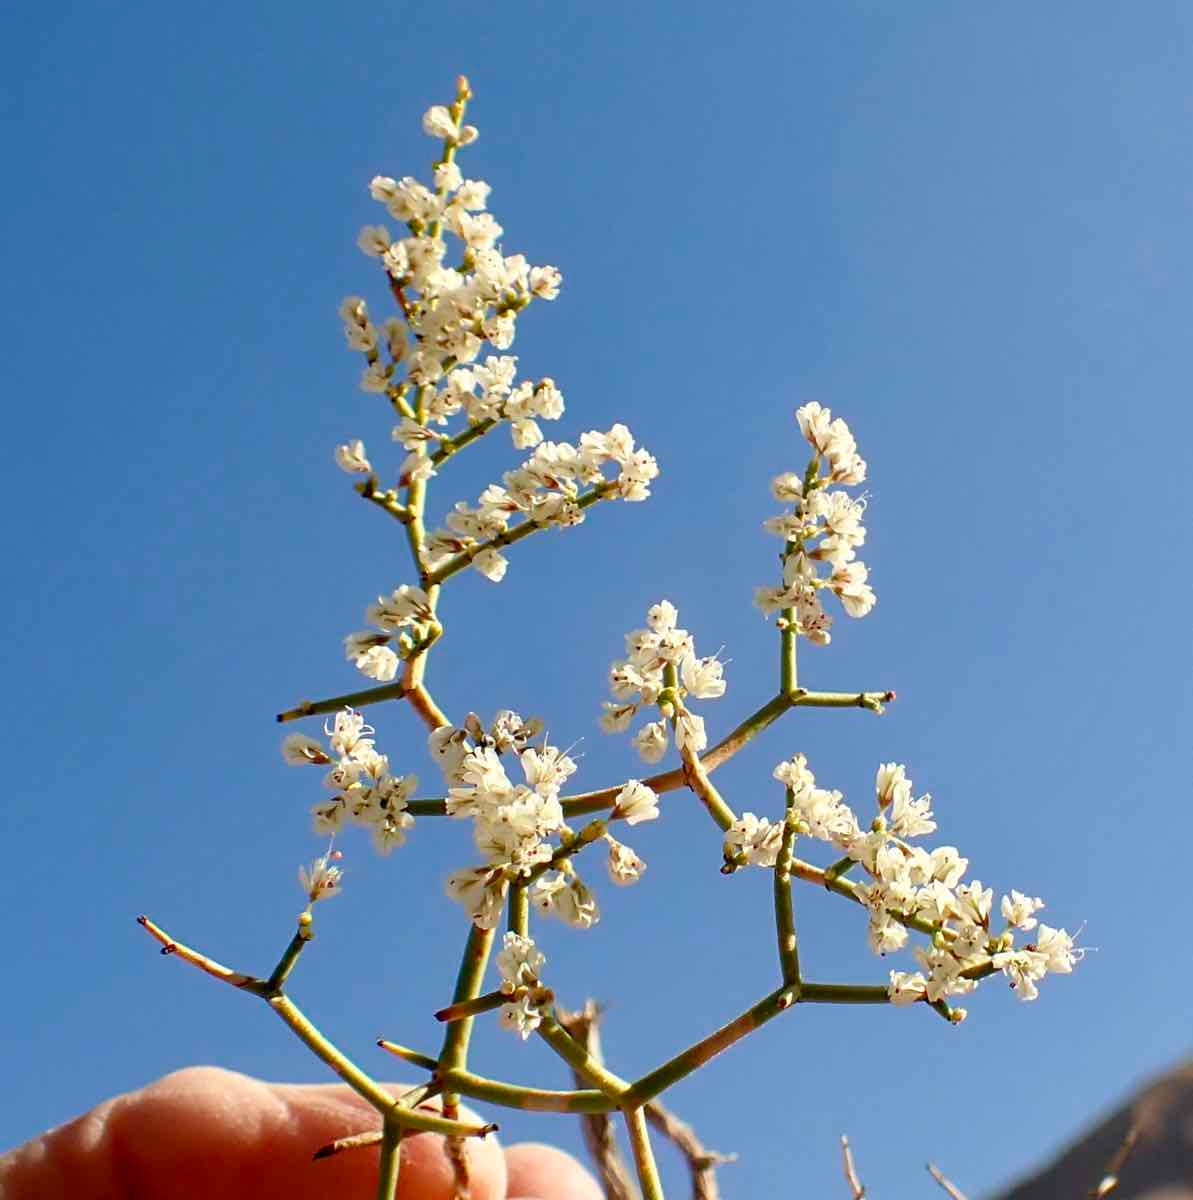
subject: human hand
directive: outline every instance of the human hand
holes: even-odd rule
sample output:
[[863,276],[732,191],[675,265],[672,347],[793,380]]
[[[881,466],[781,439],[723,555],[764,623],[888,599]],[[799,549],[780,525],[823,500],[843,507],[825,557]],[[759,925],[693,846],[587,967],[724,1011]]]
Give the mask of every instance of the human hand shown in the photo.
[[[108,1100],[82,1116],[0,1157],[0,1196],[5,1200],[190,1200],[322,1200],[372,1197],[376,1186],[377,1150],[353,1150],[313,1163],[312,1152],[331,1141],[378,1125],[376,1112],[344,1086],[269,1084],[218,1068],[191,1068],[166,1076],[143,1089]],[[493,1135],[466,1142],[471,1170],[471,1200],[604,1200],[593,1177],[572,1157],[549,1146],[526,1143],[503,1149]],[[453,1171],[439,1135],[409,1134],[402,1142],[398,1200],[452,1200]]]

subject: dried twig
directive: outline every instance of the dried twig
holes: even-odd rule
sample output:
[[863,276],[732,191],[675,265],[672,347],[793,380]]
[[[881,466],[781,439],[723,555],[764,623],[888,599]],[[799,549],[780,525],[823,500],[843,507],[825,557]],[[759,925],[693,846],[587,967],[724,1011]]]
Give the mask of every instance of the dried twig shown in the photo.
[[[585,1114],[580,1118],[584,1138],[608,1200],[640,1200],[640,1194],[630,1169],[618,1146],[612,1113]],[[556,1017],[565,1030],[583,1046],[590,1057],[603,1062],[598,1030],[599,1008],[592,1000],[587,1000],[582,1010],[571,1012],[557,1006]],[[577,1086],[589,1087],[588,1079],[573,1068]]]
[[715,1170],[718,1165],[734,1161],[737,1155],[720,1153],[705,1148],[690,1125],[676,1117],[656,1099],[646,1105],[646,1118],[677,1147],[687,1160],[692,1178],[692,1200],[719,1200],[719,1192],[716,1180]]
[[954,1184],[932,1163],[927,1163],[928,1172],[952,1200],[967,1200],[965,1194]]
[[[714,1169],[720,1164],[733,1161],[735,1156],[722,1154],[705,1147],[692,1128],[655,1099],[644,1105],[646,1119],[674,1144],[687,1161],[690,1170],[693,1200],[720,1200]],[[608,1200],[639,1200],[639,1191],[616,1141],[614,1124],[610,1114],[593,1114],[582,1117],[584,1136],[597,1168]],[[582,1010],[572,1013],[556,1008],[558,1021],[585,1049],[591,1058],[601,1062],[601,1048],[598,1027],[600,1007],[589,999]],[[586,1087],[586,1080],[577,1074],[577,1082]]]
[[1089,1194],[1092,1200],[1100,1200],[1115,1191],[1119,1184],[1119,1176],[1123,1167],[1137,1143],[1142,1127],[1140,1121],[1136,1120],[1130,1127],[1124,1139],[1108,1162],[1103,1179]]
[[844,1174],[851,1189],[851,1200],[862,1200],[865,1196],[865,1189],[858,1176],[849,1141],[847,1135],[841,1135],[841,1142]]

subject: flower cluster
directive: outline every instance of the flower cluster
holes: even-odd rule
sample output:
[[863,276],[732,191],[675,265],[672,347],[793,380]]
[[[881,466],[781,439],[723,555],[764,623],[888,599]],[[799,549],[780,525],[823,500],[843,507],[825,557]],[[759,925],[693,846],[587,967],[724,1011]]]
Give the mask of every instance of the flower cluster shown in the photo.
[[[541,442],[521,466],[504,474],[502,485],[492,484],[482,492],[475,509],[460,501],[446,519],[446,527],[430,532],[426,544],[431,570],[437,570],[457,554],[465,555],[472,566],[494,582],[503,579],[509,562],[497,547],[511,531],[510,522],[517,516],[524,518],[523,525],[567,527],[582,523],[586,506],[597,499],[618,498],[628,501],[642,501],[650,495],[649,483],[659,474],[656,461],[645,449],[637,448],[628,427],[617,423],[608,432],[590,431],[581,435],[578,447],[566,442]],[[608,463],[616,467],[616,478],[608,479],[603,472]]]
[[542,990],[538,985],[546,957],[537,947],[532,938],[511,931],[504,934],[502,948],[496,955],[495,962],[501,977],[500,991],[511,999],[500,1008],[499,1019],[502,1027],[517,1033],[524,1041],[542,1022]]
[[[576,769],[576,764],[566,753],[544,742],[539,747],[529,744],[541,725],[522,721],[516,714],[505,710],[486,731],[474,716],[461,728],[445,726],[430,734],[430,747],[439,762],[449,787],[446,805],[449,816],[473,819],[474,841],[485,862],[451,874],[447,882],[448,894],[462,904],[473,922],[484,929],[496,927],[510,882],[521,880],[530,884],[530,899],[541,912],[554,914],[570,924],[587,928],[599,919],[596,902],[567,859],[560,859],[558,871],[547,873],[557,851],[547,839],[565,832],[559,789]],[[524,781],[515,783],[507,774],[504,755],[516,757]]]
[[[855,498],[842,490],[827,490],[830,485],[857,485],[866,479],[866,464],[857,454],[856,443],[845,422],[814,401],[799,408],[795,414],[803,435],[813,448],[813,455],[805,474],[785,473],[772,480],[772,493],[777,501],[792,505],[790,510],[765,521],[764,528],[784,539],[782,586],[757,588],[754,602],[768,614],[777,610],[791,610],[797,632],[813,643],[828,644],[831,618],[824,610],[819,593],[826,588],[837,596],[848,615],[859,618],[869,613],[876,602],[865,565],[856,558],[856,549],[866,540],[862,519],[866,505],[865,497]],[[824,563],[828,572],[822,576],[817,566]]]
[[664,756],[669,744],[669,723],[673,725],[677,747],[699,753],[708,746],[703,718],[689,711],[683,701],[689,696],[699,699],[719,698],[726,691],[722,664],[715,656],[702,658],[695,654],[694,641],[688,631],[677,626],[678,611],[665,599],[647,610],[647,627],[626,634],[626,659],[614,661],[609,671],[610,688],[615,700],[605,702],[601,725],[606,732],[621,732],[628,729],[640,707],[658,707],[663,720],[650,721],[635,734],[633,741],[644,761],[655,764]]
[[[788,790],[788,822],[794,833],[825,841],[865,870],[868,881],[852,886],[852,895],[869,910],[869,946],[880,955],[902,948],[908,940],[908,926],[930,933],[930,945],[914,949],[922,970],[912,973],[891,971],[888,995],[897,1004],[923,1000],[935,1002],[973,990],[978,980],[998,969],[1004,972],[1022,1000],[1038,996],[1037,982],[1047,973],[1068,973],[1081,955],[1067,931],[1040,925],[1035,942],[1017,950],[1014,945],[1015,932],[1035,930],[1042,901],[1014,890],[1001,900],[1000,910],[1006,925],[1001,931],[991,931],[993,892],[978,880],[962,883],[969,862],[951,845],[927,850],[911,841],[936,830],[929,795],[916,797],[903,764],[881,764],[876,779],[878,814],[865,830],[839,791],[819,788],[802,754],[778,765],[773,774]],[[725,847],[729,861],[774,868],[778,857],[784,826],[746,812],[726,834]]]
[[282,749],[284,760],[291,765],[330,765],[324,784],[335,794],[313,806],[314,828],[318,834],[335,834],[348,819],[369,829],[376,849],[383,854],[402,844],[415,819],[407,812],[408,800],[418,783],[415,775],[397,776],[390,772],[388,756],[376,752],[372,726],[366,725],[362,715],[347,707],[324,727],[330,744],[330,753],[319,740],[303,734],[291,734],[284,739]]
[[[345,655],[368,677],[384,682],[395,679],[400,661],[435,622],[434,613],[426,592],[420,587],[403,584],[387,596],[381,596],[366,610],[366,619],[374,624],[380,632],[369,630],[353,632],[344,639]],[[390,645],[396,636],[401,654],[395,652]],[[413,638],[403,630],[411,630]]]

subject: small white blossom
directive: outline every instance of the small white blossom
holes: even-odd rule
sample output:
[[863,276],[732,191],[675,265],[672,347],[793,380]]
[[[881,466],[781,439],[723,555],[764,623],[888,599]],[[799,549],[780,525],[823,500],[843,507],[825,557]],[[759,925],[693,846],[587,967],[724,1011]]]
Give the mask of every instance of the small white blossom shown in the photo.
[[401,661],[399,657],[389,646],[377,644],[368,648],[355,658],[355,666],[367,677],[382,682],[392,681],[396,677]]
[[503,935],[502,947],[495,957],[495,964],[501,976],[500,990],[510,996],[517,988],[537,982],[541,975],[542,968],[545,963],[545,956],[537,947],[533,938],[522,936],[510,930]]
[[517,1033],[524,1041],[538,1028],[542,1020],[542,1012],[526,992],[512,1001],[500,1007],[498,1017],[501,1028]]
[[608,845],[608,870],[612,882],[619,886],[626,886],[637,882],[646,868],[646,864],[633,850],[606,833],[605,840]]
[[537,297],[548,300],[554,300],[558,296],[562,280],[562,276],[558,269],[552,266],[542,266],[531,269],[529,278],[530,289]]
[[1000,908],[1003,917],[1009,925],[1022,931],[1030,931],[1039,924],[1033,914],[1044,906],[1044,902],[1038,898],[1031,898],[1013,888],[1010,894],[1002,898]]
[[760,818],[749,812],[744,812],[725,834],[725,845],[727,853],[732,856],[742,854],[748,864],[763,867],[773,867],[776,863],[782,836],[782,824],[773,825],[765,818]]
[[331,760],[320,743],[315,739],[301,733],[292,733],[285,737],[282,744],[282,755],[288,765],[313,765],[329,763]]
[[381,257],[385,255],[393,242],[388,229],[383,225],[362,227],[356,243],[361,251],[367,255],[375,257]]
[[363,441],[357,439],[346,444],[338,445],[335,451],[336,463],[347,473],[369,474],[373,471],[366,454]]
[[448,895],[463,905],[473,923],[484,929],[495,928],[501,917],[507,885],[503,871],[486,866],[465,869],[449,876],[446,885]]
[[341,890],[342,869],[335,864],[342,857],[339,851],[333,851],[314,860],[309,867],[300,867],[298,873],[299,882],[310,904],[339,895]]
[[648,786],[640,781],[630,779],[618,793],[611,815],[611,819],[622,819],[631,826],[657,818],[659,814],[657,794]]
[[473,556],[472,561],[472,566],[489,580],[493,582],[500,582],[505,576],[508,565],[508,560],[494,548],[488,548]]
[[669,742],[667,726],[662,722],[655,721],[643,726],[633,738],[633,742],[643,760],[650,764],[658,763],[666,752]]
[[907,1005],[924,999],[927,985],[927,979],[919,972],[911,973],[892,971],[890,973],[890,982],[888,988],[888,994],[893,1004],[898,1005]]

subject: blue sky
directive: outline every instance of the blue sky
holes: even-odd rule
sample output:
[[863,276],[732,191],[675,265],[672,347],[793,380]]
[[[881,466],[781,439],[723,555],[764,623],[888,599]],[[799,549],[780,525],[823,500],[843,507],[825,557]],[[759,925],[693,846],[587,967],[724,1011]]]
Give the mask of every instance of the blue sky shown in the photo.
[[[374,595],[410,578],[398,529],[357,500],[330,451],[349,435],[383,448],[389,423],[342,348],[337,302],[377,283],[353,241],[378,214],[364,187],[374,174],[424,174],[433,148],[418,120],[467,71],[481,133],[466,169],[490,181],[507,248],[564,270],[563,296],[524,317],[516,347],[526,374],[555,376],[569,401],[562,436],[625,419],[664,469],[648,505],[603,507],[583,528],[520,546],[500,587],[471,574],[450,589],[432,678],[448,710],[541,712],[563,745],[581,738],[583,788],[637,772],[628,744],[596,729],[607,664],[650,603],[666,595],[707,650],[725,646],[729,692],[706,712],[716,737],[774,690],[775,636],[750,601],[771,570],[769,477],[804,463],[791,410],[816,398],[848,418],[870,463],[867,558],[879,599],[874,613],[803,656],[803,682],[820,688],[898,688],[889,714],[792,714],[719,777],[738,809],[778,810],[770,767],[803,749],[823,782],[864,803],[877,762],[898,758],[936,799],[941,840],[958,844],[984,882],[1036,893],[1097,952],[1030,1006],[987,984],[959,1030],[919,1011],[798,1009],[675,1090],[673,1105],[717,1146],[742,1155],[723,1180],[729,1194],[842,1194],[835,1139],[848,1131],[870,1188],[892,1198],[931,1193],[922,1162],[932,1157],[975,1196],[1023,1171],[1140,1079],[1189,1052],[1185,817],[1191,656],[1187,629],[1193,168],[1189,152],[1193,15],[1188,5],[762,3],[735,10],[703,3],[377,5],[348,15],[317,4],[30,6],[7,15],[2,362],[6,381],[4,718],[18,754],[0,820],[9,856],[0,1145],[8,1146],[109,1094],[186,1063],[211,1062],[278,1079],[322,1078],[316,1064],[261,1007],[157,956],[132,919],[141,910],[239,968],[265,971],[285,944],[299,901],[293,869],[316,850],[305,813],[318,785],[281,765],[273,713],[301,698],[357,686],[338,646]],[[719,876],[716,833],[682,795],[632,841],[650,865],[638,890],[603,894],[605,920],[590,933],[543,930],[559,991],[611,1001],[604,1038],[614,1067],[637,1074],[721,1023],[774,985],[767,880]],[[424,823],[409,849],[385,861],[349,836],[347,894],[325,909],[294,991],[331,1033],[379,1073],[378,1035],[431,1048],[463,929],[440,881],[472,853],[465,830]],[[822,979],[880,980],[858,913],[823,895],[797,893],[804,962]],[[559,1086],[549,1056],[491,1029],[476,1044],[480,1070]],[[471,496],[516,461],[503,435],[460,461],[437,485],[436,504]],[[409,713],[378,711],[382,747],[436,788]],[[568,1121],[505,1115],[508,1133],[579,1144]]]

